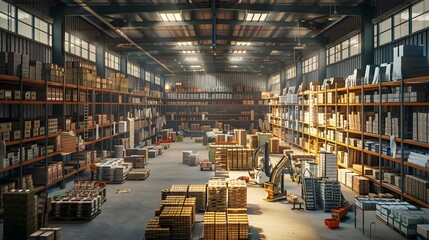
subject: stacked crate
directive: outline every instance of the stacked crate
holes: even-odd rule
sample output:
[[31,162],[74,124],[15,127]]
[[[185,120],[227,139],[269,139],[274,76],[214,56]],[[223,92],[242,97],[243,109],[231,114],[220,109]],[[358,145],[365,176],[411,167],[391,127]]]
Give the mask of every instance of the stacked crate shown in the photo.
[[188,164],[190,157],[190,156],[192,153],[192,151],[183,151],[182,154],[182,163],[187,164]]
[[198,158],[199,154],[197,153],[194,154],[193,152],[192,154],[190,154],[188,162],[188,166],[196,166],[198,163]]
[[149,177],[150,173],[150,171],[149,169],[133,168],[128,174],[128,180],[145,180]]
[[215,164],[216,170],[227,170],[227,148],[216,148],[215,151]]
[[320,197],[319,204],[321,208],[325,211],[330,211],[341,206],[341,186],[339,182],[338,181],[328,180],[324,180],[320,181]]
[[319,152],[319,165],[318,169],[319,173],[318,176],[336,180],[338,178],[337,173],[337,169],[336,165],[337,161],[336,159],[336,155],[331,153],[325,152]]
[[272,153],[276,154],[280,153],[279,147],[280,143],[280,139],[278,138],[271,138],[270,141],[270,153]]
[[124,159],[122,158],[108,158],[94,165],[96,165],[96,175],[95,177],[97,181],[104,181],[110,183],[120,183],[124,182],[128,175],[128,174],[132,168],[132,164],[130,163],[124,163]]
[[247,208],[247,185],[245,181],[243,180],[233,179],[228,181],[228,208]]
[[188,191],[188,197],[195,197],[196,199],[196,210],[200,212],[204,212],[206,208],[206,185],[200,184],[202,185],[190,185]]
[[33,191],[25,190],[13,190],[3,194],[4,208],[3,238],[3,239],[7,240],[12,239],[27,239],[28,236],[33,233],[37,230],[37,207],[36,198]]
[[253,149],[239,148],[233,148],[231,149],[227,149],[227,169],[230,170],[248,170],[253,169],[252,161]]
[[220,179],[214,178],[215,179],[210,179],[208,185],[208,211],[226,211],[227,205],[227,185],[225,180],[224,179]]
[[237,141],[239,145],[246,146],[247,144],[247,133],[245,129],[234,129],[235,140]]

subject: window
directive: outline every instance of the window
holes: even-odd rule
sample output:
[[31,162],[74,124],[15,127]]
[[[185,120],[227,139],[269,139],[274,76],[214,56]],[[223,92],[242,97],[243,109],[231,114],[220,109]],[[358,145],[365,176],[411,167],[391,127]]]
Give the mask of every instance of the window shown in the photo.
[[145,80],[150,82],[151,80],[151,73],[149,71],[145,71]]
[[413,33],[421,30],[427,27],[429,27],[429,0],[424,0],[412,6],[412,31]]
[[129,62],[127,62],[127,74],[135,77],[140,78],[140,66],[135,64],[133,64]]
[[406,10],[394,15],[394,40],[398,39],[405,36],[409,34],[409,12],[407,8]]
[[387,19],[379,23],[379,45],[382,45],[388,43],[392,41],[392,19],[390,18]]
[[34,28],[35,26],[34,33],[34,40],[39,41],[37,42],[43,43],[50,46],[52,45],[52,26],[47,22],[37,17],[34,17]]
[[95,45],[92,44],[73,35],[67,32],[65,32],[65,44],[64,42],[65,51],[91,61],[94,62],[96,61],[96,49]]
[[359,34],[350,38],[350,56],[353,56],[361,53],[361,47],[360,34]]
[[374,47],[375,49],[378,45],[378,24],[375,24],[374,27]]
[[154,81],[155,79],[155,84],[160,85],[161,81],[160,80],[160,76],[156,75],[155,74],[155,78]]
[[26,12],[20,9],[18,9],[18,34],[28,38],[33,39],[33,31],[32,33],[33,25],[33,16]]
[[361,53],[361,49],[360,34],[357,34],[328,49],[327,50],[327,64],[332,64],[348,58]]
[[1,28],[14,32],[16,31],[15,24],[16,15],[15,11],[15,7],[12,5],[3,1],[0,1],[0,28]]
[[294,67],[290,67],[286,69],[286,79],[291,79],[296,77],[296,66],[292,66]]
[[120,71],[120,61],[118,56],[114,55],[113,54],[106,51],[105,54],[105,66],[116,70],[119,71]]
[[304,59],[303,66],[303,74],[308,73],[314,71],[318,69],[318,55],[316,55],[314,56],[309,58],[305,60]]

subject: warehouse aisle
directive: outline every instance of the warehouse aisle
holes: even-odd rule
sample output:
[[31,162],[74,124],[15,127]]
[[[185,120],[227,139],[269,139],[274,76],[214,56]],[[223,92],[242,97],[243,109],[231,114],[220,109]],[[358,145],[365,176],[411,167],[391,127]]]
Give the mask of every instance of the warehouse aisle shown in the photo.
[[[201,144],[195,144],[192,139],[186,138],[183,143],[173,143],[170,149],[166,150],[164,154],[154,159],[150,159],[147,168],[151,169],[150,177],[145,181],[128,181],[120,185],[108,185],[107,202],[103,205],[101,214],[91,222],[85,223],[78,223],[70,222],[50,225],[62,227],[64,240],[74,239],[87,240],[101,239],[112,240],[143,240],[145,226],[153,216],[156,207],[161,198],[161,190],[168,188],[173,184],[192,184],[207,183],[208,178],[215,173],[211,171],[199,171],[199,167],[189,167],[181,163],[182,159],[181,153],[185,150],[199,151],[200,155],[200,160],[207,157],[207,148]],[[269,203],[261,200],[267,196],[263,188],[255,186],[248,186],[248,202],[251,239],[266,239],[271,240],[298,239],[369,239],[369,227],[367,227],[367,236],[362,235],[362,231],[354,229],[354,213],[349,214],[351,218],[341,224],[341,228],[334,230],[327,229],[324,225],[323,220],[331,215],[320,211],[291,211],[291,205],[285,202]],[[368,225],[372,221],[376,222],[376,232],[371,239],[403,239],[400,235],[375,219],[375,213],[368,213],[365,218]],[[289,193],[300,194],[300,187],[286,176],[286,188]],[[248,175],[246,171],[230,172],[230,176],[234,178],[243,175]],[[131,188],[131,193],[116,194],[116,189]],[[345,196],[350,200],[355,196],[350,189],[345,189]],[[201,223],[196,228],[197,236],[201,232]],[[273,163],[281,157],[272,155]],[[197,220],[203,220],[202,214],[198,215]],[[193,239],[199,239],[196,235]],[[56,195],[52,192],[51,196]]]

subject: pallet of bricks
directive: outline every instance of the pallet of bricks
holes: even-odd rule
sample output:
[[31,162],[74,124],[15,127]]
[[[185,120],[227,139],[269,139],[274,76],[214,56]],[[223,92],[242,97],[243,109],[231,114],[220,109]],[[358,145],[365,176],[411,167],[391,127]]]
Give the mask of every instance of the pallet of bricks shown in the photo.
[[215,164],[215,169],[218,170],[227,170],[227,163],[228,165],[227,158],[227,153],[228,149],[232,149],[243,148],[243,146],[241,145],[215,145],[209,144],[209,161]]
[[228,209],[228,212],[206,212],[204,215],[204,239],[207,240],[228,239],[233,240],[241,240],[248,239],[249,228],[249,224],[248,217],[246,208],[242,210],[238,209]]
[[192,197],[196,198],[196,211],[200,212],[204,212],[206,209],[206,199],[207,201],[206,192],[207,187],[205,184],[201,184],[199,185],[189,185],[188,192],[188,197]]
[[227,149],[227,170],[249,170],[253,169],[252,161],[253,149],[239,148],[234,148],[230,149]]
[[247,208],[247,185],[245,181],[236,179],[232,179],[230,180],[229,180],[227,185],[228,187],[228,208]]
[[208,202],[207,211],[216,211],[214,212],[222,211],[226,211],[227,207],[227,184],[224,178],[210,178],[208,184]]
[[[191,239],[193,227],[195,222],[196,198],[188,198],[185,196],[174,196],[170,195],[161,201],[155,212],[155,216],[148,224],[145,231],[145,240],[176,239]],[[183,189],[182,187],[187,185],[182,185],[176,189]]]
[[96,174],[95,179],[98,181],[103,181],[109,183],[123,183],[126,179],[128,175],[132,168],[132,163],[125,163],[123,158],[108,158],[94,165],[96,165]]
[[96,217],[101,211],[100,207],[106,200],[106,188],[103,184],[99,184],[95,182],[89,181],[79,181],[75,183],[75,187],[62,196],[53,200],[52,203],[52,214],[54,218],[62,220],[81,220],[90,221]]
[[150,174],[150,169],[145,169],[145,165],[147,164],[147,160],[149,156],[148,149],[146,148],[128,148],[130,149],[126,149],[126,157],[124,158],[124,162],[133,164],[133,168],[128,174],[128,180],[144,180],[148,178]]

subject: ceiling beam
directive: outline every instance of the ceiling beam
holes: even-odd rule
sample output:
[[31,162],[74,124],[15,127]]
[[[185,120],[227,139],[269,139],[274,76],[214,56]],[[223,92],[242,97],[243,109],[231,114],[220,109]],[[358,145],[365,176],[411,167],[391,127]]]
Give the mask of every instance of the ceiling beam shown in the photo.
[[[219,54],[215,56],[215,60],[221,61],[228,60],[232,57],[242,57],[242,61],[246,62],[246,61],[259,60],[276,61],[288,60],[293,59],[293,56],[281,55],[272,55],[268,56],[259,54],[245,54],[241,55],[233,54]],[[201,53],[197,55],[187,54],[188,55],[178,54],[174,55],[172,54],[168,55],[161,54],[163,55],[157,55],[153,54],[153,56],[162,62],[169,61],[174,61],[175,58],[179,61],[188,57],[195,57],[203,61],[212,61],[213,57],[211,53]],[[128,55],[128,60],[137,60],[141,61],[143,59],[137,55]],[[240,62],[239,60],[235,62]]]
[[[129,28],[150,27],[154,28],[155,27],[167,27],[178,26],[199,25],[212,24],[212,19],[205,19],[201,20],[188,20],[177,22],[148,21],[127,21],[115,20],[111,22],[114,26],[122,28]],[[294,21],[290,22],[282,21],[275,21],[253,22],[248,22],[240,20],[217,19],[217,24],[229,25],[250,26],[258,26],[275,27],[294,28],[298,28],[298,22]],[[303,21],[300,23],[300,27],[305,28],[313,27],[317,25],[317,23],[313,23],[309,21]]]
[[[208,35],[206,36],[201,36],[179,37],[151,37],[131,38],[134,42],[138,44],[153,43],[166,43],[185,42],[194,41],[211,40],[212,36]],[[285,43],[296,44],[297,40],[295,37],[290,38],[281,38],[259,37],[246,37],[226,36],[218,35],[217,40],[235,41],[250,42],[275,43]],[[125,40],[118,38],[106,39],[106,44],[114,45],[124,43]],[[301,38],[300,41],[304,44],[317,44],[317,40],[313,38]]]
[[[187,10],[198,11],[211,9],[211,4],[202,3],[186,4],[173,4],[170,3],[166,4],[159,4],[155,5],[151,4],[140,4],[116,5],[113,7],[110,5],[94,5],[88,4],[95,12],[102,15],[117,14],[146,13],[164,11]],[[323,14],[330,14],[332,10],[331,10],[329,5],[297,4],[268,4],[264,3],[244,4],[224,4],[216,4],[216,9],[235,10],[243,10],[262,11],[277,12],[300,13]],[[351,16],[363,15],[373,8],[369,6],[349,6],[337,5],[336,9],[339,14]],[[83,9],[77,6],[69,6],[64,9],[64,15],[75,16],[89,15],[89,13]]]
[[[255,46],[247,46],[225,45],[217,45],[217,50],[222,51],[247,50],[245,51],[294,51],[294,45],[281,46],[277,45]],[[207,51],[211,51],[211,45],[206,44],[206,45],[182,46],[174,46],[170,45],[166,46],[146,45],[141,45],[141,47],[147,51],[173,52],[180,52],[184,50]],[[127,52],[133,52],[139,50],[135,47],[129,46],[131,47],[114,47],[109,49],[114,51]],[[305,50],[317,50],[319,46],[315,45],[308,45]]]

